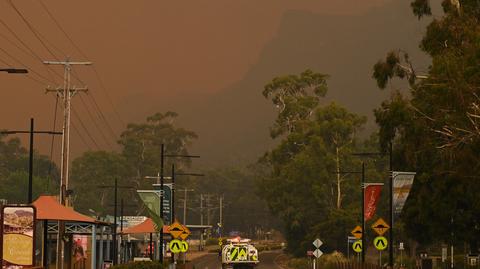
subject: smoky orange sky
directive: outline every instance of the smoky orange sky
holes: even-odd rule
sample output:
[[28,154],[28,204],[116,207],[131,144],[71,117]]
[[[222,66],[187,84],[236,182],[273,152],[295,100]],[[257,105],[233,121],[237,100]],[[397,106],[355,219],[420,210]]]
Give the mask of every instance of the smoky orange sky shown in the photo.
[[[72,131],[73,157],[88,149],[118,149],[109,128],[118,136],[128,122],[140,121],[153,112],[170,110],[179,111],[186,110],[190,118],[182,121],[182,113],[179,120],[187,129],[189,124],[201,121],[205,124],[192,127],[201,135],[197,144],[214,139],[206,132],[202,132],[202,128],[208,129],[208,119],[195,119],[194,114],[202,118],[202,111],[191,112],[184,106],[200,102],[223,91],[243,78],[257,63],[262,52],[270,41],[276,38],[284,15],[288,12],[295,11],[330,16],[355,17],[388,4],[390,0],[193,0],[186,1],[122,0],[84,0],[80,1],[42,0],[44,4],[74,42],[94,64],[105,86],[103,89],[95,75],[93,67],[75,67],[76,76],[82,81],[73,80],[74,85],[81,86],[84,82],[89,88],[89,95],[75,96],[73,103],[77,116],[73,115],[73,122],[78,132]],[[86,60],[69,41],[42,7],[40,0],[0,0],[0,18],[29,48],[24,47],[21,43],[4,25],[0,25],[0,65],[25,66],[41,75],[30,72],[31,79],[21,75],[10,75],[0,72],[0,129],[27,129],[30,116],[35,118],[37,129],[51,129],[54,116],[55,101],[53,95],[45,95],[45,87],[62,85],[60,76],[48,71],[32,53],[45,60],[63,59],[68,56],[73,60]],[[11,1],[54,55],[48,52],[9,3]],[[37,137],[37,148],[43,153],[48,153],[49,141],[46,137]],[[208,156],[208,146],[198,147],[200,154]],[[259,132],[268,139],[268,123]],[[58,107],[57,130],[61,124],[61,107]],[[64,73],[61,67],[52,67],[59,75]],[[54,149],[60,151],[59,138]],[[101,113],[96,112],[95,103],[100,107]]]

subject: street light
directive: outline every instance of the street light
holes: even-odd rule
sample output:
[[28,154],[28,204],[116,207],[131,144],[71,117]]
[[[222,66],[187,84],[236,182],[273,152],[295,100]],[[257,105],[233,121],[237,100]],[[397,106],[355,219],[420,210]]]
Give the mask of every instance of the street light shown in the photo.
[[24,74],[28,73],[28,70],[26,69],[10,68],[2,68],[1,70],[0,68],[0,72],[6,72],[12,74]]
[[29,175],[28,186],[27,201],[30,205],[33,201],[33,152],[34,134],[41,134],[58,135],[62,135],[63,133],[64,132],[46,131],[35,131],[34,128],[34,120],[32,117],[30,120],[30,129],[29,131],[17,130],[11,131],[13,130],[1,131],[0,130],[0,134],[7,134],[5,135],[14,134],[29,134],[30,136],[29,149]]

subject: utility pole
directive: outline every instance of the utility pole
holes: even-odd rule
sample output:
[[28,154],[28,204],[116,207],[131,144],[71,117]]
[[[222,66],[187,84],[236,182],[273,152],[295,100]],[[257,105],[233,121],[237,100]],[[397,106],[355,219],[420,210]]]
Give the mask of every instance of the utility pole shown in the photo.
[[[175,166],[176,165],[172,164],[171,169],[172,188],[172,203],[171,207],[172,213],[172,222],[176,221],[175,208]],[[171,262],[175,267],[175,255],[172,251],[171,258]]]
[[222,237],[223,223],[223,200],[224,198],[222,194],[219,199],[220,212],[219,217],[219,236]]
[[[66,205],[66,192],[68,188],[69,178],[69,164],[70,142],[70,132],[71,110],[71,99],[77,91],[85,91],[88,89],[79,89],[71,88],[71,76],[72,66],[81,65],[92,65],[92,62],[73,62],[68,59],[65,61],[44,61],[43,63],[47,65],[60,65],[64,66],[64,83],[63,88],[61,88],[54,90],[58,93],[62,93],[61,96],[63,97],[64,105],[64,120],[63,125],[62,148],[61,178],[60,195],[60,201],[62,205]],[[47,91],[51,91],[49,88]],[[63,251],[62,253],[62,259],[63,257]],[[63,264],[60,266],[63,267]]]
[[[160,191],[161,195],[160,200],[160,217],[163,221],[164,217],[164,211],[163,213],[164,205],[163,193],[164,185],[164,181],[167,177],[164,177],[164,171],[165,159],[166,157],[181,158],[198,158],[201,156],[193,155],[181,155],[171,154],[169,155],[165,154],[165,146],[162,142],[161,146],[160,159],[160,173],[158,177],[144,177],[147,178],[157,178],[157,185],[158,183],[158,178],[160,181]],[[172,202],[171,206],[172,218],[172,222],[175,221],[175,206],[174,199],[175,195],[174,186],[175,175],[189,175],[191,174],[183,174],[179,173],[175,174],[174,169],[174,165],[172,165],[172,175],[170,179],[172,179]],[[163,262],[164,257],[163,253],[164,247],[163,245],[164,243],[163,226],[160,233],[159,256],[160,262]],[[193,176],[197,174],[192,174]]]
[[[161,157],[160,178],[160,191],[161,195],[160,200],[160,217],[163,222],[164,216],[163,210],[164,202],[164,192],[163,194],[164,186],[164,157],[165,153],[164,144],[161,144]],[[163,264],[164,256],[163,258],[164,246],[164,240],[163,227],[160,227],[160,234],[159,255],[159,260],[161,264]]]
[[389,220],[391,227],[389,230],[390,243],[389,252],[389,265],[391,269],[393,269],[394,263],[394,255],[393,246],[395,246],[394,237],[394,217],[393,198],[394,188],[393,167],[393,141],[394,140],[390,141],[389,155],[389,159],[390,181],[390,194],[389,192],[390,209]]
[[[203,194],[200,194],[200,225],[203,227]],[[200,250],[203,250],[203,228],[202,228],[201,232],[200,243]]]
[[[113,186],[109,185],[106,185],[98,186],[98,188],[114,188],[114,215],[113,234],[112,238],[113,248],[113,263],[115,266],[118,262],[118,252],[117,235],[117,231],[118,223],[117,225],[118,207],[118,190],[119,188],[128,189],[132,189],[135,187],[129,186],[119,186],[118,183],[118,179],[119,178],[115,177]],[[121,213],[123,216],[123,202],[122,205],[122,213]]]
[[[67,204],[67,194],[69,179],[69,165],[70,143],[71,100],[73,96],[78,90],[71,88],[71,76],[72,66],[81,65],[92,65],[92,62],[71,62],[67,57],[66,61],[44,61],[44,65],[62,65],[64,68],[64,77],[63,88],[59,88],[54,90],[63,97],[64,105],[64,114],[62,142],[62,156],[61,169],[60,192],[60,202],[63,206]],[[62,221],[58,221],[57,255],[57,269],[63,269],[64,265],[64,241],[63,239],[65,231],[65,223]],[[86,89],[79,89],[81,91],[86,91]],[[47,92],[52,90],[47,89]]]
[[195,190],[193,189],[184,188],[184,189],[180,191],[182,191],[184,192],[184,196],[183,211],[183,224],[186,225],[187,225],[187,202],[188,192],[192,192]]
[[361,201],[362,207],[362,239],[361,237],[362,242],[362,246],[361,259],[363,265],[365,262],[365,257],[367,245],[366,242],[366,238],[365,219],[365,187],[366,189],[365,182],[365,164],[366,163],[362,162],[362,168],[361,172],[362,176],[361,178],[362,196],[362,203]]

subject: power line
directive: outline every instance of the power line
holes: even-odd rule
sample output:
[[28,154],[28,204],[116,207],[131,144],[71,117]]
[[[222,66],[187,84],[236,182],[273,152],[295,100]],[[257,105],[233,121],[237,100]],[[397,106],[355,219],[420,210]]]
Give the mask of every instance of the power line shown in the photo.
[[41,38],[38,33],[37,31],[29,22],[23,15],[20,11],[11,0],[6,0],[23,21],[34,35],[36,38],[49,53],[52,57],[58,61],[58,59],[56,56],[45,43]]
[[52,82],[55,83],[55,82],[47,78],[34,70],[34,69],[23,63],[15,57],[2,48],[0,46],[0,51],[1,51],[11,58],[12,59],[21,65],[25,67],[33,73],[40,77],[41,78],[48,82]]
[[54,16],[43,2],[44,1],[40,0],[39,1],[42,7],[46,12],[50,18],[56,25],[70,42],[73,46],[80,54],[86,60],[88,60],[88,57],[83,52],[80,48],[80,47],[76,45],[76,44],[73,40],[64,29],[58,21]]
[[94,124],[96,128],[100,133],[102,137],[106,143],[108,147],[110,147],[113,151],[113,148],[109,141],[106,137],[102,130],[98,125],[97,122],[90,111],[90,110],[87,105],[82,96],[83,95],[80,95],[80,99],[86,110],[91,120]]
[[113,129],[110,125],[108,121],[107,121],[105,116],[98,105],[93,95],[94,94],[88,94],[93,102],[96,108],[98,113],[99,113],[100,119],[101,117],[106,124],[107,128],[110,132],[112,136],[116,138],[116,137],[115,133]]
[[78,129],[77,129],[75,124],[72,121],[71,126],[72,128],[76,133],[79,137],[80,139],[83,143],[88,149],[89,150],[91,151],[92,149],[88,144],[81,134],[80,133]]
[[[0,18],[0,24],[2,24],[15,38],[16,39],[29,51],[30,51],[31,55],[29,55],[33,57],[36,59],[41,62],[43,61],[41,57],[37,54],[36,54],[34,50],[27,45],[15,32],[12,28],[9,27],[7,23]],[[46,69],[49,74],[50,74],[48,70],[49,70],[59,77],[63,79],[62,75],[60,75],[53,70],[49,66],[45,66]],[[56,83],[54,80],[53,76],[51,79],[52,80]],[[48,78],[47,81],[49,80]]]
[[[59,22],[45,4],[42,0],[39,1],[42,7],[51,19],[73,46],[81,56],[88,60],[89,58],[74,41],[67,32],[61,25]],[[125,125],[124,121],[121,118],[115,106],[114,105],[112,100],[103,82],[98,71],[95,66],[93,66],[93,70],[95,74],[96,79],[98,80],[100,87],[103,91],[106,96],[108,101],[114,112],[119,122],[123,125]]]
[[85,132],[89,138],[93,143],[97,149],[98,150],[100,150],[100,148],[97,143],[88,130],[81,119],[78,114],[74,108],[75,107],[71,107],[73,114],[76,118]]
[[6,65],[6,66],[11,67],[12,65],[8,63],[4,60],[3,61],[1,57],[0,59],[0,62]]

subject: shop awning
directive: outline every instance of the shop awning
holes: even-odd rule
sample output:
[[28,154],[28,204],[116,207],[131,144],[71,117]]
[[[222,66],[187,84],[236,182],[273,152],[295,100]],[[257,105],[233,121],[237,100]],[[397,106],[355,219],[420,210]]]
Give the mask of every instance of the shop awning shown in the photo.
[[[150,233],[156,233],[156,232],[153,221],[151,218],[147,218],[145,221],[135,226],[130,227],[122,231],[123,234],[131,234]],[[163,232],[164,234],[168,234],[168,226],[164,225],[163,228]]]
[[76,222],[91,223],[96,223],[95,219],[84,215],[75,211],[71,208],[62,205],[58,202],[54,196],[41,196],[32,204],[36,207],[37,213],[37,220],[55,220]]

